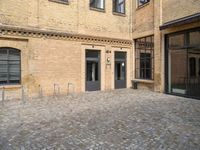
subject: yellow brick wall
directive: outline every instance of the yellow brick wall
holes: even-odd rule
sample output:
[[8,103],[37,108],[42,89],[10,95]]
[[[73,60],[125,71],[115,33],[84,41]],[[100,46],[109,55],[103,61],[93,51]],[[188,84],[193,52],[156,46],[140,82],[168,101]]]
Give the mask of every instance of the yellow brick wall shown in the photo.
[[198,0],[162,0],[163,12],[162,16],[163,20],[163,23],[170,21],[187,16],[200,12],[200,1]]
[[137,6],[137,2],[134,2],[133,5],[133,23],[133,37],[134,39],[153,34],[154,26],[154,5],[153,1],[149,1],[151,2],[144,5],[145,6],[139,7]]
[[126,0],[126,12],[125,16],[115,15],[112,12],[112,1],[105,1],[105,12],[102,12],[91,10],[89,6],[89,0],[80,0],[82,1],[69,0],[69,5],[56,3],[48,0],[32,0],[34,1],[26,0],[0,0],[0,22],[3,24],[38,28],[48,30],[64,31],[68,33],[78,33],[82,34],[99,36],[117,38],[131,39],[131,0]]

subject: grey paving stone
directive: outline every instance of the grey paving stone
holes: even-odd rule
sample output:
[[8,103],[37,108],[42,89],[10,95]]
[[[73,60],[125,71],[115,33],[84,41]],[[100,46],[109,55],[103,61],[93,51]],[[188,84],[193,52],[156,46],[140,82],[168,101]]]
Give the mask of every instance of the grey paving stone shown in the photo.
[[45,97],[41,99],[33,99],[29,100],[24,104],[16,100],[5,102],[4,106],[0,105],[0,149],[4,150],[11,149],[44,149],[83,150],[111,150],[156,149],[160,150],[175,149],[185,150],[190,149],[200,149],[200,101],[196,100],[172,96],[148,91],[140,90],[125,89],[106,92],[94,92],[82,94],[54,97]]

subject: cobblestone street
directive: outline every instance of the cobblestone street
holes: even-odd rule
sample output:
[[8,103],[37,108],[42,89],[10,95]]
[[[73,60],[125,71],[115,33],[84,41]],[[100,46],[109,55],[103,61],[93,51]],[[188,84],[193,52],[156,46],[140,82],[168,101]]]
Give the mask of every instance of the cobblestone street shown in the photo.
[[20,101],[14,100],[5,102],[3,107],[0,103],[0,149],[4,150],[17,149],[36,149],[56,149],[93,150],[97,149],[104,150],[111,149],[115,150],[136,149],[165,149],[194,150],[200,149],[200,101],[196,100],[172,96],[148,91],[127,89],[125,90],[118,90],[107,92],[94,92],[82,94],[29,100],[24,104]]

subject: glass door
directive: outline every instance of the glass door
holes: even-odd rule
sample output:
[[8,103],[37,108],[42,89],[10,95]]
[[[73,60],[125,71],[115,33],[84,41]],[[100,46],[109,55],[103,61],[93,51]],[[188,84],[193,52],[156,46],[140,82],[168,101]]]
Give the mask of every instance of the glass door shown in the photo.
[[124,88],[126,88],[126,52],[115,52],[115,89]]
[[100,90],[100,52],[98,51],[90,50],[86,50],[86,91],[95,91]]

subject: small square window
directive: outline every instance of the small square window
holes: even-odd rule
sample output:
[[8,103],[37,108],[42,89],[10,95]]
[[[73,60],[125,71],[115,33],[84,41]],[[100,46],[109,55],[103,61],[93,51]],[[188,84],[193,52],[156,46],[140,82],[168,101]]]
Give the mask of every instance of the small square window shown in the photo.
[[113,12],[125,14],[125,0],[113,0]]
[[104,7],[104,0],[90,0],[90,7],[93,8],[102,9],[103,11]]
[[150,2],[150,0],[138,0],[138,7],[139,7],[145,4]]

